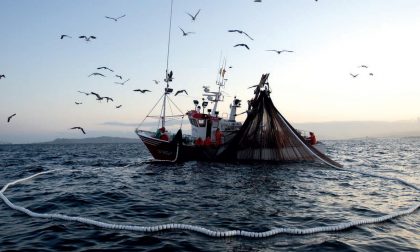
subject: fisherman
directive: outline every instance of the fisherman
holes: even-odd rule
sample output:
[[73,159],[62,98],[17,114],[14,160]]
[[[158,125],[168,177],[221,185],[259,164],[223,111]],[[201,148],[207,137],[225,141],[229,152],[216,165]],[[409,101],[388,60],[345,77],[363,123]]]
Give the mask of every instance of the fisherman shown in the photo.
[[210,146],[212,142],[211,141],[211,137],[209,136],[207,136],[204,142],[205,147],[206,146]]
[[310,144],[313,145],[317,143],[317,141],[314,133],[313,132],[309,132],[309,137],[305,140],[309,141]]
[[165,132],[165,127],[164,127],[157,129],[157,130],[155,134],[155,138],[160,139],[161,139],[162,134]]
[[201,137],[198,137],[194,142],[195,145],[199,146],[203,145],[203,141]]
[[218,127],[215,132],[216,145],[220,145],[222,144],[222,140],[223,134]]

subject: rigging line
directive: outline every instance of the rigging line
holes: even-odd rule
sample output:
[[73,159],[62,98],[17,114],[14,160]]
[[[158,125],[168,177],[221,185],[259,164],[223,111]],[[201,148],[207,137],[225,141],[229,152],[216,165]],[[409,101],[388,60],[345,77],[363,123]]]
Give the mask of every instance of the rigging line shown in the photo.
[[180,110],[182,109],[178,109],[180,108],[172,101],[172,98],[171,100],[169,96],[167,97],[169,101],[173,103],[174,105],[183,116],[184,113]]
[[[165,102],[165,98],[163,102],[164,103],[161,109],[161,111],[158,122],[157,126],[158,130],[160,127],[159,127],[161,120],[163,120],[161,121],[165,120],[165,107],[166,109],[165,105],[166,107]],[[162,123],[162,128],[164,127],[164,123]],[[166,99],[166,92],[164,95]]]
[[138,125],[136,129],[140,129],[138,128],[143,124],[146,119],[147,118],[148,118],[150,114],[154,109],[163,97],[164,96],[163,94],[160,98],[149,112],[145,117],[142,122]]
[[172,108],[171,103],[168,98],[168,104],[172,115],[174,115]]
[[[70,216],[62,214],[47,214],[34,212],[26,208],[14,204],[3,194],[9,186],[31,179],[42,174],[48,173],[59,170],[51,170],[38,173],[25,178],[16,180],[5,185],[0,192],[0,198],[11,208],[24,213],[32,217],[67,220],[68,221],[74,221],[109,229],[148,232],[156,232],[166,230],[188,230],[203,234],[212,237],[225,237],[238,236],[254,238],[263,238],[281,234],[305,235],[326,232],[334,232],[344,230],[353,227],[363,225],[383,222],[401,216],[410,214],[414,212],[420,207],[420,202],[409,208],[378,217],[359,219],[328,226],[321,226],[310,228],[274,228],[264,232],[252,232],[241,230],[214,231],[200,226],[178,223],[174,223],[151,226],[128,225],[103,222],[76,216]],[[371,173],[366,173],[352,170],[340,169],[336,169],[343,171],[354,172],[371,176],[397,181],[420,191],[420,188],[401,179],[397,178],[378,175]],[[174,162],[178,159],[179,144],[178,142],[176,158],[168,161]],[[70,172],[81,171],[79,170],[73,170]]]

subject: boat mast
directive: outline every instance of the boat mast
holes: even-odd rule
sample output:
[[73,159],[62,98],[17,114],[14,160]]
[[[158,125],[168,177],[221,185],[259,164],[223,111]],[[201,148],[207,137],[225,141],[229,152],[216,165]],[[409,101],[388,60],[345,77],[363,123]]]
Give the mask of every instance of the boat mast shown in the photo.
[[169,81],[170,81],[168,69],[169,65],[170,46],[171,38],[171,28],[172,24],[173,6],[173,0],[171,0],[170,20],[169,24],[168,41],[167,52],[166,69],[166,73],[165,78],[166,86],[164,90],[163,110],[162,121],[162,127],[165,127],[166,111],[166,105],[167,95],[171,92],[167,92],[169,91]]

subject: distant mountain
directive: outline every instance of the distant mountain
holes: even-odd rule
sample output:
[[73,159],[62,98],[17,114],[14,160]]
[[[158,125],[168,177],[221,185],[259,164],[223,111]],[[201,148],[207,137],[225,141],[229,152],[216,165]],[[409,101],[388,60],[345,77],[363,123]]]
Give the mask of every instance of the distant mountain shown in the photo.
[[0,140],[0,145],[8,145],[13,143],[7,142],[1,142]]
[[131,138],[111,137],[101,136],[103,137],[88,138],[78,139],[74,139],[58,138],[54,140],[49,142],[45,142],[37,143],[38,144],[93,144],[114,143],[139,143],[140,141],[139,139]]

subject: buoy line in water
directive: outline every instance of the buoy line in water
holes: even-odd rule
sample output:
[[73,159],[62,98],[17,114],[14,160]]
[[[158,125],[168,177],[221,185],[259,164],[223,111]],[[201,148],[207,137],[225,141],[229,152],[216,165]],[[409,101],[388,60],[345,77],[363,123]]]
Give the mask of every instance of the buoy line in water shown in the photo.
[[[52,219],[59,219],[69,221],[74,221],[103,228],[118,230],[122,230],[146,232],[155,232],[167,230],[187,230],[199,233],[212,237],[231,237],[236,236],[256,238],[265,238],[280,234],[305,235],[326,232],[331,232],[344,230],[352,227],[383,222],[401,216],[411,214],[420,207],[419,203],[405,210],[397,211],[380,217],[360,219],[328,226],[323,226],[311,228],[276,228],[263,232],[255,232],[240,230],[214,231],[200,226],[178,223],[174,223],[151,226],[125,225],[109,223],[76,216],[70,216],[62,214],[49,214],[37,213],[21,206],[13,204],[4,194],[8,187],[34,178],[41,175],[59,171],[73,172],[81,170],[51,170],[37,173],[28,177],[13,181],[5,185],[0,192],[0,198],[11,208],[24,213],[32,217]],[[341,171],[358,173],[360,174],[399,182],[416,190],[420,191],[419,187],[401,179],[379,175],[371,173],[352,170],[348,170],[339,168],[334,168]]]

